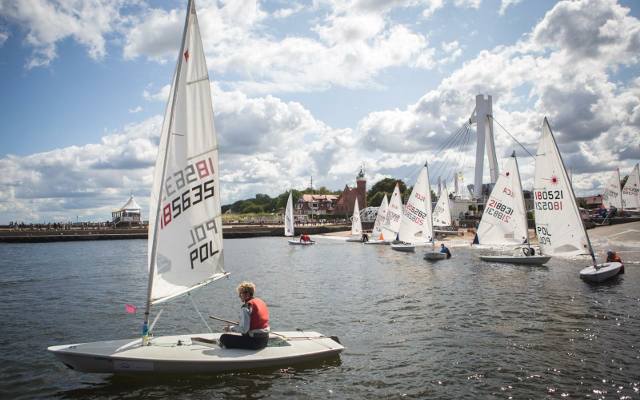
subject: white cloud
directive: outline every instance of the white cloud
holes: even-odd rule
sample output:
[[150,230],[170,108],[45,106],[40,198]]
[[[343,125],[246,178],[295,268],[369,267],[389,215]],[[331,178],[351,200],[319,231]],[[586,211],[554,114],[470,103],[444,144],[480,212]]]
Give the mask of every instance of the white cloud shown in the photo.
[[141,106],[138,106],[128,110],[130,114],[131,113],[138,113],[144,110],[143,109]]
[[304,5],[303,5],[299,3],[294,3],[289,7],[285,8],[281,8],[275,11],[272,15],[275,18],[287,18],[293,15],[298,13],[304,9]]
[[513,6],[521,2],[523,0],[501,0],[501,3],[499,11],[499,15],[505,15],[507,9],[511,6]]
[[27,64],[28,68],[47,66],[57,57],[57,44],[66,38],[70,38],[86,47],[89,55],[93,59],[98,60],[106,56],[106,41],[105,36],[113,32],[126,22],[120,14],[120,9],[125,2],[124,0],[92,0],[88,1],[74,0],[66,0],[48,1],[44,0],[22,1],[12,1],[2,0],[0,4],[0,16],[21,25],[27,32],[25,42],[34,48],[33,53]]
[[0,46],[1,48],[9,37],[9,33],[2,30],[0,30]]

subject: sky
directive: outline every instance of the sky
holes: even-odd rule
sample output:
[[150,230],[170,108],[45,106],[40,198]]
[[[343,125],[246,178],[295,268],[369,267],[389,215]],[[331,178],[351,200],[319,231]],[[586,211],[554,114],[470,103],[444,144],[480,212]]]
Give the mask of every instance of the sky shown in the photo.
[[[196,5],[211,81],[215,123],[220,145],[221,196],[223,204],[265,193],[272,196],[294,188],[325,186],[336,191],[354,183],[361,164],[370,185],[385,177],[401,179],[411,186],[424,162],[429,161],[432,183],[440,176],[451,187],[455,171],[462,171],[463,185],[473,183],[475,128],[465,126],[474,109],[476,94],[492,95],[495,143],[499,166],[516,150],[525,190],[533,185],[535,151],[544,116],[548,117],[578,195],[599,194],[616,167],[624,177],[640,159],[640,3],[634,0],[547,1],[543,0],[328,0],[308,1],[196,0]],[[182,33],[187,1],[99,0],[0,0],[0,222],[104,221],[133,194],[146,215],[159,134]]]

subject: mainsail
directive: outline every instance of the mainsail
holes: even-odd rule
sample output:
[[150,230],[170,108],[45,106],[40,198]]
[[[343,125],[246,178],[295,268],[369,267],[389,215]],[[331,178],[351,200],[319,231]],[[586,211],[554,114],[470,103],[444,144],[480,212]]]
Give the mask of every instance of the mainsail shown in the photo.
[[360,212],[358,203],[358,199],[356,197],[354,205],[354,209],[352,218],[352,222],[351,235],[355,236],[359,236],[362,235],[362,225],[360,216]]
[[294,236],[294,216],[293,211],[292,192],[290,192],[286,206],[284,220],[284,235],[288,237]]
[[372,232],[372,238],[376,240],[380,239],[385,240],[382,232],[382,226],[385,220],[388,206],[388,202],[386,194],[385,194],[381,203],[378,209]]
[[622,201],[624,209],[636,209],[640,208],[640,171],[639,164],[636,164],[628,178],[626,183],[622,191]]
[[524,201],[517,161],[514,154],[507,162],[497,180],[485,207],[477,233],[479,245],[496,245],[521,244],[525,242],[528,236],[527,231],[526,211],[524,207]]
[[385,240],[392,241],[396,239],[400,226],[403,209],[402,200],[399,185],[396,184],[388,206],[385,220],[382,229]]
[[428,167],[426,163],[422,168],[408,200],[405,206],[399,230],[399,240],[404,242],[418,244],[424,244],[432,241],[433,231],[431,217],[431,198],[428,171]]
[[604,208],[609,208],[614,207],[621,211],[622,207],[622,191],[620,185],[620,176],[619,171],[620,170],[616,169],[605,185],[605,188],[603,194],[602,200]]
[[448,191],[446,186],[444,186],[441,191],[440,196],[433,211],[433,225],[439,227],[448,226],[452,226],[452,221],[450,208],[449,201],[449,196]]
[[186,17],[183,40],[171,88],[161,133],[158,154],[155,165],[150,204],[148,255],[149,279],[145,329],[150,305],[168,300],[224,276],[222,229],[219,185],[218,146],[214,125],[210,83],[195,8],[192,2]]
[[543,124],[542,135],[539,143],[535,160],[534,201],[536,232],[541,247],[544,253],[550,255],[573,256],[590,253],[589,242],[578,209],[574,193],[556,143],[546,117]]

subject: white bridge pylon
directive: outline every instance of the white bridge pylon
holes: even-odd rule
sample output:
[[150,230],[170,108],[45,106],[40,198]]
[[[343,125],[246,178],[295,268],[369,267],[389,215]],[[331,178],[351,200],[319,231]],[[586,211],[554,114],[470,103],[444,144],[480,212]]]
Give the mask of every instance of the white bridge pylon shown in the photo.
[[491,183],[495,183],[499,173],[496,155],[493,131],[492,106],[492,95],[477,94],[476,97],[476,106],[469,120],[470,124],[476,123],[477,140],[474,187],[474,197],[477,199],[482,199],[482,186],[485,143],[486,147],[487,158],[489,162],[490,175]]

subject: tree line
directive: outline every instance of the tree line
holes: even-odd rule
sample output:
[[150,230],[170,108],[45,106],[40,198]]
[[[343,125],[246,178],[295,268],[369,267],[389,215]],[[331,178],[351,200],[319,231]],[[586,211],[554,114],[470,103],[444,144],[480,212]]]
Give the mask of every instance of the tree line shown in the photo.
[[[236,202],[221,206],[223,214],[229,210],[233,213],[243,214],[252,213],[274,213],[285,208],[289,194],[289,190],[274,197],[264,194],[257,194],[254,198],[236,201]],[[384,178],[373,185],[367,192],[367,205],[376,207],[380,205],[385,194],[390,198],[397,182],[404,202],[405,204],[413,188],[408,186],[401,180],[389,178]],[[338,195],[342,194],[342,190],[332,191],[323,186],[317,189],[307,188],[301,191],[294,189],[292,191],[292,196],[294,204],[304,194],[325,194]],[[435,193],[431,190],[432,198],[435,199]]]

